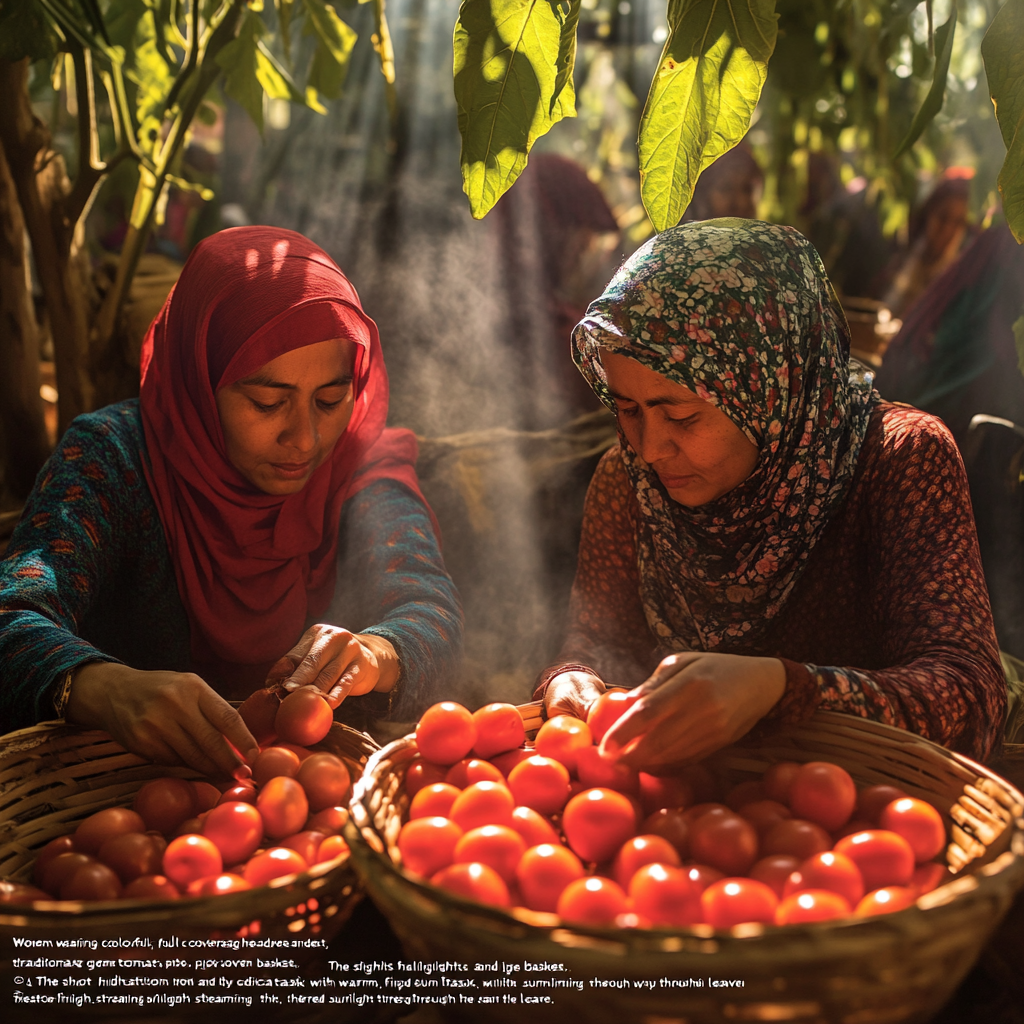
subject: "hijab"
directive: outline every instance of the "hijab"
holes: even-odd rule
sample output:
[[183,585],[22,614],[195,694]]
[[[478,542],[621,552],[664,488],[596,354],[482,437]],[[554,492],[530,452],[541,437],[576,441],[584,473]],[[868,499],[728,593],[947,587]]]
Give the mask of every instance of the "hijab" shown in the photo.
[[672,501],[657,475],[628,444],[620,429],[621,454],[638,503],[637,551],[642,603],[661,654],[682,650],[750,651],[785,603],[824,530],[848,492],[876,396],[868,380],[849,372],[850,334],[844,315],[813,246],[793,228],[731,218],[684,224],[652,238],[623,265],[574,332],[574,359],[596,394],[614,411],[600,357],[601,348],[615,351],[688,388],[726,414],[759,450],[753,474],[727,494],[694,509]]
[[[222,686],[252,688],[263,683],[268,667],[294,645],[309,622],[326,609],[334,592],[340,512],[346,499],[381,477],[400,481],[421,498],[415,475],[416,440],[409,430],[386,430],[388,381],[376,326],[362,309],[355,289],[327,254],[296,232],[270,227],[241,227],[221,231],[197,245],[142,343],[140,407],[148,454],[143,465],[165,534],[190,627],[192,664]],[[228,461],[215,393],[286,352],[336,337],[355,343],[354,406],[350,423],[332,451],[299,492],[283,497],[255,489]]]

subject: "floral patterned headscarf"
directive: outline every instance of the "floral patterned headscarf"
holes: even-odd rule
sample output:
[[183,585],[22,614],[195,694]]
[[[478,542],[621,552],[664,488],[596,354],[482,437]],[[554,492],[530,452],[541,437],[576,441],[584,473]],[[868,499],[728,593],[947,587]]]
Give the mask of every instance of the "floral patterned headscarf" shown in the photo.
[[624,463],[636,493],[639,510],[637,548],[642,602],[660,654],[683,650],[748,650],[783,607],[813,548],[848,491],[876,396],[867,378],[849,373],[850,332],[845,317],[813,246],[793,228],[731,218],[685,224],[661,233],[638,250],[620,269],[574,332],[574,359],[593,389],[609,408],[615,409],[600,359],[601,348],[618,352],[692,391],[724,412],[760,451],[754,473],[727,494],[694,509],[672,501],[657,475],[620,436]]

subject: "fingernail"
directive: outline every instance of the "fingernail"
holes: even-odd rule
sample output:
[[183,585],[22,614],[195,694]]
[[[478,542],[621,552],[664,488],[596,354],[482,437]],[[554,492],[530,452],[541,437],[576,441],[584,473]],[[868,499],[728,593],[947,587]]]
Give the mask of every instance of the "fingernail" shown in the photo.
[[252,771],[245,763],[236,767],[232,773],[232,777],[236,779],[239,782],[244,782],[252,778]]
[[254,747],[246,753],[245,760],[247,764],[251,765],[260,753],[259,747]]

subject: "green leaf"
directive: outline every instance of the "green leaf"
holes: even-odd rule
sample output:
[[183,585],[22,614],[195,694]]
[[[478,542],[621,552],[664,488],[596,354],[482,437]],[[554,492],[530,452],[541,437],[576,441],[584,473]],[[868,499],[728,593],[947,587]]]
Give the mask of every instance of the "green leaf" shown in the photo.
[[677,224],[690,201],[696,181],[703,170],[743,138],[761,93],[777,34],[775,0],[670,0],[668,11],[669,33],[641,120],[639,144],[642,199],[656,230],[660,231]]
[[[132,51],[134,55],[134,66],[126,75],[137,86],[136,103],[136,116],[140,126],[160,112],[173,84],[174,75],[161,50],[154,11],[147,10],[137,24]],[[143,138],[140,131],[139,141],[144,152],[152,152],[152,142]]]
[[568,85],[567,103],[562,105],[561,116],[575,116],[575,98],[573,80],[577,47],[577,30],[581,7],[581,0],[569,0],[560,34],[559,49],[556,65],[557,71],[553,96],[549,105],[549,114],[554,114],[556,104],[560,101],[564,91]]
[[461,161],[464,186],[474,218],[482,218],[522,172],[534,142],[563,117],[575,115],[570,64],[574,42],[569,42],[570,21],[578,17],[578,5],[569,5],[568,10],[547,0],[465,0],[461,7],[454,37],[454,82],[462,144]]
[[315,89],[320,95],[333,99],[339,97],[346,74],[350,55],[358,35],[338,16],[334,8],[321,0],[305,0],[307,16],[303,34],[316,35],[316,46],[307,81],[307,88]]
[[305,95],[299,89],[289,73],[280,63],[270,50],[262,41],[258,41],[256,59],[257,63],[256,70],[257,79],[270,99],[284,99],[298,103],[305,104]]
[[258,78],[259,56],[258,42],[265,29],[260,19],[247,11],[238,35],[217,54],[216,62],[225,71],[224,90],[227,95],[238,102],[247,112],[262,133],[263,129],[263,86]]
[[910,128],[893,157],[895,161],[910,149],[943,106],[946,85],[956,26],[957,10],[954,3],[949,19],[935,31],[935,65],[932,84],[925,99],[913,120]]

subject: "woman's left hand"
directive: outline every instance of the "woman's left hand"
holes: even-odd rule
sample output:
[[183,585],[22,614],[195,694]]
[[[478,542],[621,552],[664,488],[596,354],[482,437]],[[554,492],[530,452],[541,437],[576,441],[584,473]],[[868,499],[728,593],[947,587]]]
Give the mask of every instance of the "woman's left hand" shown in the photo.
[[786,672],[780,659],[708,653],[690,652],[666,657],[648,680],[639,687],[641,698],[605,735],[601,749],[630,765],[642,769],[697,761],[744,736],[777,702],[785,692]]
[[400,662],[394,647],[387,639],[371,634],[354,634],[340,627],[327,624],[317,624],[306,630],[297,644],[271,667],[267,679],[268,684],[281,683],[286,691],[291,691],[307,685],[314,685],[324,692],[330,705],[335,708],[348,696],[357,696],[373,691],[388,692],[396,685],[400,672]]

